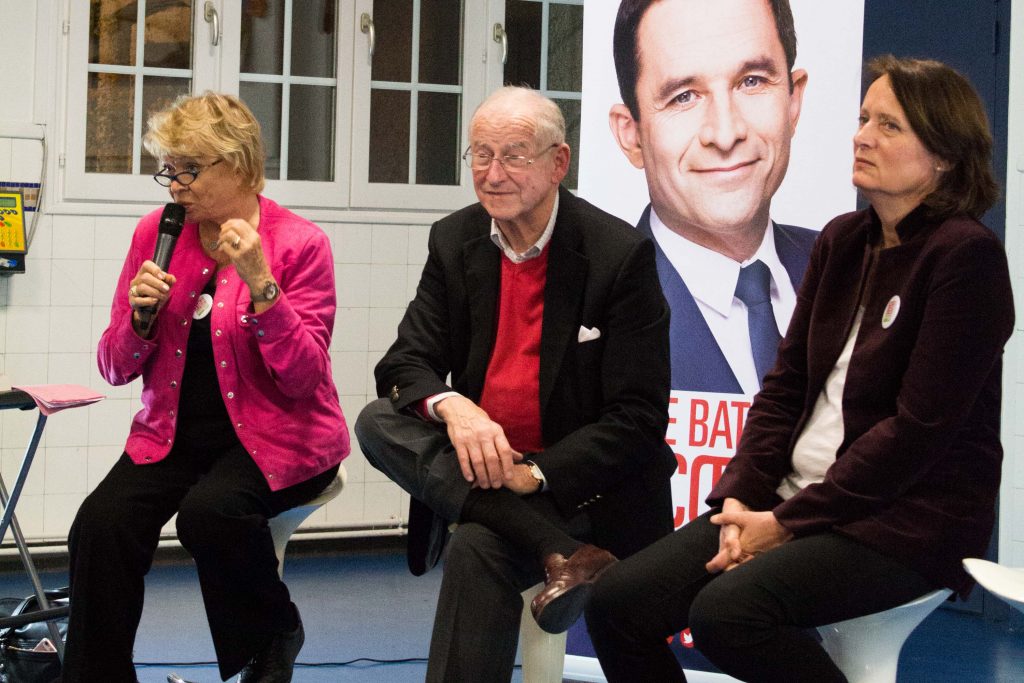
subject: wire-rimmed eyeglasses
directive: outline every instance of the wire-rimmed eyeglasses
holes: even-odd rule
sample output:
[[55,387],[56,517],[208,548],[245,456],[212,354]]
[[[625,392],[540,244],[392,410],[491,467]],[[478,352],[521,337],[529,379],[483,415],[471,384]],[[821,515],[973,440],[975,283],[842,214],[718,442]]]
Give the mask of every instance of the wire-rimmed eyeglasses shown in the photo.
[[489,152],[474,152],[471,147],[466,150],[462,156],[469,168],[475,171],[481,171],[488,170],[493,162],[497,161],[505,171],[511,172],[524,170],[534,163],[536,159],[553,149],[560,147],[560,143],[554,143],[542,151],[531,157],[520,155],[507,155],[497,156]]
[[184,171],[173,174],[169,172],[170,168],[166,165],[158,172],[153,175],[154,180],[163,187],[170,187],[174,181],[185,187],[192,184],[198,177],[201,171],[207,169],[220,163],[224,159],[216,159],[218,160],[204,166],[197,164],[188,164]]

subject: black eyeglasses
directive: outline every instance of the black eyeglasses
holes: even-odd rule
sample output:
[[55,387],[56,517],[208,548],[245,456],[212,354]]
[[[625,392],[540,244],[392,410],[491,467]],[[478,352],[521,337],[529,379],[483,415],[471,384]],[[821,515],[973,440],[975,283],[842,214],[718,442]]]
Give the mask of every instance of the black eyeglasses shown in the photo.
[[187,187],[193,183],[198,177],[201,171],[221,163],[224,159],[219,159],[203,167],[204,166],[193,164],[188,165],[184,171],[173,174],[169,172],[170,168],[165,165],[160,171],[153,175],[154,180],[163,187],[170,187],[175,180],[181,185]]

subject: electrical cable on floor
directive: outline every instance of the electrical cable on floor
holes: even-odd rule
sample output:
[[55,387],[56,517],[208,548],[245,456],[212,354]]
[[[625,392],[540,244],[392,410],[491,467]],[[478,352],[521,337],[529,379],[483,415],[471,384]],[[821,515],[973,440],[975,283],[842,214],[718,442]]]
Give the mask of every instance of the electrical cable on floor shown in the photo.
[[[415,657],[395,659],[380,659],[363,657],[340,662],[318,662],[312,663],[296,662],[293,667],[314,668],[325,668],[349,666],[362,662],[373,664],[384,664],[427,663],[427,657]],[[193,662],[134,662],[135,667],[196,667],[217,666],[217,661],[197,661]],[[521,668],[521,664],[515,664],[514,668]]]

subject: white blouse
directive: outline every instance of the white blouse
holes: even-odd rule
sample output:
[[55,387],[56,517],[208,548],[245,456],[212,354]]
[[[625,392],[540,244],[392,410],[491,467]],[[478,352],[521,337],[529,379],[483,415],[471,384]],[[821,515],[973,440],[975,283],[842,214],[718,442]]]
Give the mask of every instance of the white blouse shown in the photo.
[[859,308],[847,341],[816,401],[813,411],[795,444],[791,459],[793,471],[784,478],[776,491],[779,496],[787,500],[808,485],[822,482],[826,472],[836,459],[837,451],[843,440],[844,428],[842,409],[842,398],[847,372],[864,312],[864,306]]

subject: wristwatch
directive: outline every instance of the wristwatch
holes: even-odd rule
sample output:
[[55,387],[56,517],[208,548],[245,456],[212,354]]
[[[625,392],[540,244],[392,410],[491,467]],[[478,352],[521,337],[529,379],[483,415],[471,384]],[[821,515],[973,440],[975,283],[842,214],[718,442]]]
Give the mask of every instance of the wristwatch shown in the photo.
[[545,487],[546,481],[540,468],[534,461],[525,461],[525,464],[529,467],[530,475],[539,482],[540,486],[538,491],[542,491]]
[[268,280],[264,285],[262,290],[258,296],[252,298],[254,302],[270,302],[277,298],[280,292],[277,283],[272,280]]

